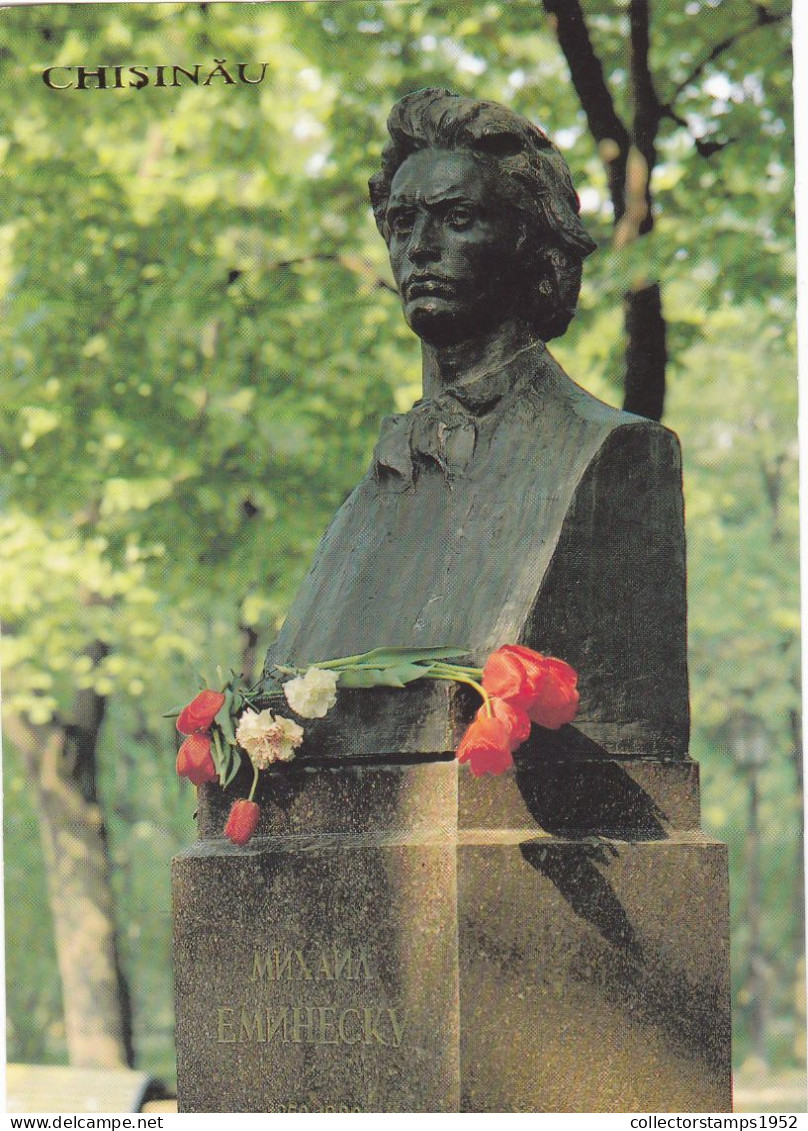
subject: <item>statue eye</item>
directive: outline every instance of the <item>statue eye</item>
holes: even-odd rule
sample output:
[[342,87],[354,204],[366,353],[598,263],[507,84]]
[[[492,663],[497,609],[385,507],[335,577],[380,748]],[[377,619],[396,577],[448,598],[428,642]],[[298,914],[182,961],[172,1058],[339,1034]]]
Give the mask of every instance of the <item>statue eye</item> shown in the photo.
[[469,208],[461,206],[454,206],[446,214],[445,218],[447,223],[452,227],[459,230],[469,227],[472,223],[474,219],[474,214]]
[[414,224],[414,214],[406,211],[397,211],[391,215],[388,214],[388,225],[391,232],[397,235],[407,235],[412,231]]

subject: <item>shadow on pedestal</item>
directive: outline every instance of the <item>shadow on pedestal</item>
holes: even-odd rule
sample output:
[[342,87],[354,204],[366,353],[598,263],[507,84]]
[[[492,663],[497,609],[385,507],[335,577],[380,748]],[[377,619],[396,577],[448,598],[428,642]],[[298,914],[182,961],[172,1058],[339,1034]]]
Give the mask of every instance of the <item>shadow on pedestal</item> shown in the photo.
[[560,756],[540,733],[511,772],[476,780],[444,750],[378,763],[353,750],[353,756],[319,759],[262,775],[262,821],[256,838],[241,850],[220,835],[232,799],[211,786],[200,790],[200,842],[175,860],[174,875],[179,1102],[181,1111],[368,1111],[381,1112],[718,1111],[731,1109],[726,853],[699,832],[698,770],[693,762]]

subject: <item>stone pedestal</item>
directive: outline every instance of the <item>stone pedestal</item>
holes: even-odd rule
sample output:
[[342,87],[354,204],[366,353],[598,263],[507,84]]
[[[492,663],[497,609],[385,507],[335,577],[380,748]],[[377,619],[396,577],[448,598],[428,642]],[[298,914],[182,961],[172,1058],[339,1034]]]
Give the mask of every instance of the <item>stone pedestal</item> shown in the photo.
[[406,764],[334,764],[262,774],[262,825],[251,844],[237,849],[220,836],[230,801],[212,786],[200,791],[200,842],[174,861],[177,1046],[181,1112],[359,1111],[368,1112],[719,1111],[731,1109],[726,850],[699,833],[697,766],[689,761],[537,760],[528,753],[508,774],[478,779],[441,753]]

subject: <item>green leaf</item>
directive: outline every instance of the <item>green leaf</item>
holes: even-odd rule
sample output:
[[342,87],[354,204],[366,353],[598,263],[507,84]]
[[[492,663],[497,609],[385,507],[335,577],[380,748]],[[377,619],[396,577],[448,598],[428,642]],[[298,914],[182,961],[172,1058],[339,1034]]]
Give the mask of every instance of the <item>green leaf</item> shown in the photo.
[[232,748],[228,743],[225,748],[222,743],[221,732],[217,724],[211,731],[211,755],[221,784],[227,779],[231,768],[232,752]]
[[345,657],[312,665],[324,669],[338,669],[344,664],[350,662],[352,668],[364,666],[380,669],[397,666],[402,660],[412,663],[442,659],[457,658],[468,654],[469,649],[449,646],[439,646],[423,648],[401,647],[380,647],[354,657]]
[[339,686],[343,688],[367,688],[377,686],[404,686],[400,682],[392,679],[390,671],[386,669],[366,668],[350,669],[341,673],[339,679]]
[[231,746],[230,749],[231,756],[230,761],[230,768],[226,775],[220,779],[223,788],[227,786],[233,781],[237,774],[242,762],[242,755],[239,749],[235,746]]
[[364,667],[357,669],[351,669],[340,673],[338,685],[343,688],[366,688],[380,686],[396,687],[400,688],[411,682],[428,676],[431,668],[417,663],[400,663],[396,666],[391,666],[383,668],[372,668]]
[[225,701],[222,709],[217,717],[224,736],[227,741],[231,746],[235,746],[236,740],[232,715],[234,700],[234,694],[231,688],[228,686],[225,691]]

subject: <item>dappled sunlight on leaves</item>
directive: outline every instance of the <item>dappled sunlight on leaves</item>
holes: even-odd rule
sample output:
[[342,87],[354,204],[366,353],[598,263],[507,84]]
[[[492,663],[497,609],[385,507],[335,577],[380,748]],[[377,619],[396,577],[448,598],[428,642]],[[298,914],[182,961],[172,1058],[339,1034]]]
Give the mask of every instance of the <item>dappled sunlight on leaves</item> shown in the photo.
[[[798,859],[790,713],[799,707],[791,84],[786,23],[763,28],[693,77],[695,62],[751,19],[747,0],[654,6],[653,66],[659,94],[686,122],[663,121],[653,186],[657,220],[653,234],[615,252],[605,174],[554,37],[536,3],[103,5],[6,10],[1,91],[17,105],[24,85],[26,113],[9,113],[0,141],[5,191],[0,241],[0,344],[8,369],[0,388],[0,449],[5,469],[0,537],[0,595],[5,703],[41,725],[69,713],[77,686],[109,698],[99,763],[126,933],[123,962],[134,974],[137,1028],[154,1066],[170,1062],[166,860],[192,834],[189,798],[173,778],[174,738],[154,721],[167,704],[181,699],[207,656],[240,654],[244,625],[256,631],[258,659],[280,624],[326,525],[366,467],[384,414],[406,410],[420,394],[420,351],[405,325],[367,199],[367,178],[377,167],[392,99],[427,83],[506,102],[557,137],[584,197],[586,224],[601,246],[588,262],[579,313],[553,352],[575,380],[612,405],[621,403],[624,362],[622,295],[639,280],[660,279],[670,361],[665,422],[681,434],[685,458],[695,756],[702,760],[707,826],[730,843],[735,874],[743,868],[744,783],[733,766],[727,730],[739,710],[762,720],[771,752],[763,777],[768,961],[784,971],[796,944],[796,926],[781,957],[781,895]],[[226,59],[268,62],[261,85],[53,93],[40,80],[42,63],[136,57],[143,65]],[[49,935],[36,973],[9,979],[13,1055],[42,1060],[62,1052]],[[585,0],[594,39],[622,115],[627,97],[624,12]],[[9,821],[8,898],[42,881],[31,810]],[[48,929],[28,904],[18,920],[27,937]],[[10,943],[9,970],[24,971],[31,958],[17,941]],[[96,665],[84,653],[95,639],[112,648]],[[742,905],[734,927],[740,947],[745,941]]]

